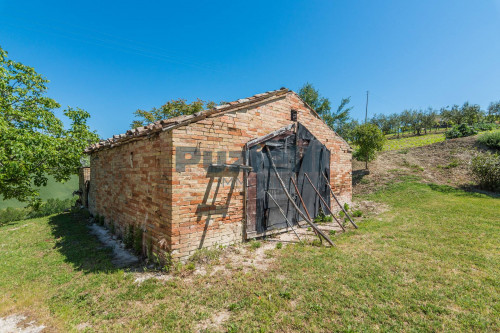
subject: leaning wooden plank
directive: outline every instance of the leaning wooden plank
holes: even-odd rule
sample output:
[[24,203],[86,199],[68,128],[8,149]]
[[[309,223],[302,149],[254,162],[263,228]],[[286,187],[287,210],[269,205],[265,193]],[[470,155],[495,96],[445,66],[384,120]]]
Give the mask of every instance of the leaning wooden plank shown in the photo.
[[350,216],[344,208],[340,203],[334,193],[325,174],[322,174],[325,179],[328,186],[333,197],[342,210],[348,218],[353,226],[357,229],[358,229],[358,227],[354,222]]
[[320,230],[311,220],[306,217],[295,203],[293,199],[287,190],[286,187],[277,170],[271,155],[269,148],[265,146],[267,154],[270,160],[271,165],[280,183],[280,184],[288,199],[292,204],[302,218],[327,241],[330,245],[334,246],[334,244],[329,237]]
[[336,218],[330,208],[314,185],[307,174],[308,173],[304,173],[305,176],[323,203],[330,213],[331,215],[342,229],[344,232],[345,230],[345,229],[338,219]]
[[279,210],[281,214],[282,214],[286,221],[289,226],[295,234],[299,240],[300,242],[301,240],[299,236],[295,230],[292,225],[289,221],[286,215],[282,209],[281,208],[276,201],[269,192],[266,191],[266,193],[271,199],[275,204]]
[[[299,198],[302,205],[307,216],[311,221],[312,219],[309,213],[301,195],[299,191],[295,181],[293,177],[290,177],[291,180],[294,186],[296,193]],[[322,243],[322,239],[319,235],[316,230],[313,229],[315,233],[319,238]]]

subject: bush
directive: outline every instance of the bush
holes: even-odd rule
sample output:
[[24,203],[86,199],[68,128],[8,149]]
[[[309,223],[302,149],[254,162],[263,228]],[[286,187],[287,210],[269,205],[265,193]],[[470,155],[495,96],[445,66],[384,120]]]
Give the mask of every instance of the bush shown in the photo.
[[0,225],[9,222],[17,221],[31,218],[35,218],[42,217],[62,212],[70,208],[74,205],[76,199],[67,199],[63,200],[57,199],[49,199],[44,203],[43,203],[37,207],[15,208],[9,207],[0,211]]
[[21,220],[26,219],[29,212],[27,209],[23,208],[16,208],[8,207],[8,208],[0,210],[0,225],[9,222],[17,221]]
[[474,125],[474,128],[479,131],[489,131],[493,130],[497,128],[497,125],[494,123],[478,123]]
[[473,177],[478,183],[481,188],[488,190],[500,192],[500,154],[496,153],[491,153],[479,153],[471,159],[471,172]]
[[447,139],[451,139],[470,136],[477,134],[477,129],[476,131],[473,127],[466,125],[468,124],[462,124],[454,126],[452,129],[448,130],[450,131],[445,132],[445,136]]
[[29,213],[28,218],[34,218],[46,216],[62,212],[72,207],[77,199],[69,199],[62,200],[58,199],[49,199],[44,203],[40,206],[38,210],[33,210]]
[[133,244],[133,248],[136,254],[138,255],[142,255],[143,253],[143,232],[142,228],[138,227],[137,226],[134,230],[133,237],[134,237]]
[[255,250],[261,247],[261,243],[259,241],[255,241],[255,240],[251,242],[251,249],[254,250]]
[[498,149],[500,149],[500,131],[496,131],[494,132],[486,133],[482,135],[478,138],[478,142],[487,146],[491,148]]
[[352,216],[355,217],[361,217],[363,214],[361,210],[357,210],[353,212]]
[[199,249],[195,251],[193,255],[187,260],[196,264],[207,264],[213,262],[218,262],[221,254],[222,253],[222,249],[218,247],[216,247],[211,249],[205,248]]

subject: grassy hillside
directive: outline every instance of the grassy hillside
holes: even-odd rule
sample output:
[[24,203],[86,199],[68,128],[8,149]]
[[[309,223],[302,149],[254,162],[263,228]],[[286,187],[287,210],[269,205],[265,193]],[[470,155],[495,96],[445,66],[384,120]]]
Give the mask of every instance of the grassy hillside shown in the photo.
[[[40,193],[42,200],[46,200],[51,198],[58,199],[66,199],[72,197],[72,192],[78,189],[78,178],[75,174],[69,181],[65,183],[61,183],[57,182],[50,176],[48,181],[47,186],[40,188]],[[27,203],[23,203],[16,200],[0,200],[0,210],[9,207],[18,208],[25,207]]]
[[243,265],[221,264],[217,270],[206,264],[198,274],[152,278],[138,282],[137,277],[147,277],[146,273],[129,273],[113,267],[110,261],[110,250],[104,249],[88,231],[85,218],[69,213],[38,219],[16,222],[0,227],[0,317],[8,313],[27,313],[30,319],[47,326],[49,331],[70,331],[219,332],[330,332],[401,331],[424,332],[447,331],[451,332],[500,331],[499,283],[500,267],[498,240],[500,236],[499,200],[483,194],[474,194],[446,186],[411,182],[391,183],[381,191],[357,199],[370,201],[386,207],[385,212],[367,218],[359,223],[360,227],[334,238],[336,246],[332,248],[297,245],[290,245],[258,254],[260,259],[272,260],[267,268],[242,269]]
[[393,150],[398,150],[417,147],[423,146],[438,142],[441,142],[445,140],[445,136],[441,132],[436,134],[430,134],[419,136],[408,137],[396,139],[387,140],[384,146],[384,151]]

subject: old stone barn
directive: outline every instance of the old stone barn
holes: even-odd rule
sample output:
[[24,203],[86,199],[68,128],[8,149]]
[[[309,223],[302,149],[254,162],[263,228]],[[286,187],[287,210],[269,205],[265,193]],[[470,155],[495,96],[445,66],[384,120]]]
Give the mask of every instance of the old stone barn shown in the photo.
[[86,151],[90,156],[90,184],[88,188],[88,207],[91,213],[105,217],[105,224],[114,224],[116,232],[122,233],[132,225],[143,230],[143,250],[163,254],[170,253],[173,259],[184,260],[200,248],[230,244],[284,230],[289,226],[278,206],[284,211],[290,223],[297,224],[300,217],[285,195],[270,161],[271,156],[281,178],[301,208],[296,190],[301,193],[310,214],[316,216],[324,205],[305,176],[310,178],[326,203],[330,204],[330,194],[326,178],[341,202],[350,202],[352,193],[351,172],[351,149],[347,143],[327,126],[322,120],[295,92],[283,88],[235,101],[192,115],[159,121],[144,127],[134,129],[89,147]]

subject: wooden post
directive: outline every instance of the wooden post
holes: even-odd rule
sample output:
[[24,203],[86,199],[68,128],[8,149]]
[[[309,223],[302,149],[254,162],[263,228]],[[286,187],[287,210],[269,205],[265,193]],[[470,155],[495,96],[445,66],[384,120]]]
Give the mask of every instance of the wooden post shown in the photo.
[[348,218],[353,226],[357,229],[358,229],[358,227],[354,222],[350,216],[344,208],[340,203],[334,193],[331,186],[330,185],[327,177],[323,174],[323,176],[325,179],[332,195],[337,203]]
[[299,236],[295,230],[292,225],[289,221],[286,215],[282,209],[281,208],[276,201],[269,192],[266,191],[267,196],[268,195],[278,208],[280,212],[284,217],[287,223],[295,234],[299,240],[300,242],[301,240]]
[[[312,220],[310,215],[305,204],[301,195],[299,191],[295,181],[293,177],[290,177],[291,180],[293,184],[296,191],[297,195],[298,196],[306,214],[309,219]],[[322,243],[322,238],[320,237],[316,231],[316,230],[313,229],[315,233],[319,238]]]
[[331,215],[336,221],[343,231],[345,231],[345,229],[343,226],[334,215],[330,208],[314,185],[306,173],[304,173],[305,176],[315,191],[318,195],[320,199],[329,211]]

